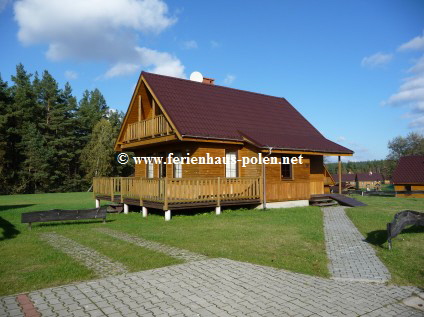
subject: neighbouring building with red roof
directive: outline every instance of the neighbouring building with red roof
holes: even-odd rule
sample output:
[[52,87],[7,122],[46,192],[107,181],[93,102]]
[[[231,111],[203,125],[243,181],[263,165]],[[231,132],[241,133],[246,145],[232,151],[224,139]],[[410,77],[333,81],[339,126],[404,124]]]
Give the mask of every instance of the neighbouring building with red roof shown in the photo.
[[[133,152],[136,157],[162,157],[163,162],[156,164],[144,160],[135,165],[135,178],[100,178],[94,180],[94,190],[97,200],[104,199],[143,207],[143,212],[147,212],[147,208],[156,208],[165,210],[165,219],[170,219],[170,210],[206,207],[216,207],[218,212],[222,206],[250,204],[260,204],[266,202],[288,202],[287,206],[307,204],[311,195],[327,193],[334,182],[323,163],[323,156],[351,156],[354,152],[327,139],[300,114],[286,99],[215,85],[210,78],[199,82],[142,72],[132,97],[115,146],[116,152]],[[278,164],[252,164],[264,157]],[[200,162],[212,156],[215,164],[208,161],[204,164],[186,163],[194,161]],[[244,166],[243,159],[249,159],[251,163]],[[178,160],[168,161],[170,155]],[[296,164],[302,156],[302,164]],[[214,159],[225,158],[226,162]],[[290,164],[280,164],[287,160]]]
[[399,197],[424,197],[424,193],[406,193],[413,191],[424,191],[424,155],[416,155],[414,156],[407,156],[401,157],[393,174],[392,179],[396,192],[407,191],[404,193],[397,193],[396,196]]
[[[354,173],[342,174],[342,183],[346,187],[351,186],[361,188],[368,188],[373,189],[378,184],[385,184],[390,182],[384,179],[383,175],[380,173],[376,173],[370,172],[368,173]],[[334,174],[333,178],[336,182],[339,178],[338,174]]]

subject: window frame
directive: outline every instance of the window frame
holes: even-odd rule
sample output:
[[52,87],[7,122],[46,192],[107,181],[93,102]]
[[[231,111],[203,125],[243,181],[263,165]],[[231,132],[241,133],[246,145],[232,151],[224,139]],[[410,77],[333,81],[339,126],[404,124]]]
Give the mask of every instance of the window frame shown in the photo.
[[[173,178],[183,178],[183,172],[182,168],[183,164],[181,162],[177,164],[176,164],[173,162],[172,172]],[[179,157],[180,161],[182,157],[182,151],[175,151],[174,153],[174,157]],[[180,173],[179,177],[177,174],[177,169],[179,174]]]
[[[280,171],[280,176],[281,180],[285,181],[289,181],[294,180],[294,172],[293,165],[291,162],[291,160],[292,156],[287,156],[285,157],[289,157],[290,164],[283,164],[283,156],[281,156],[280,160],[281,164]],[[290,177],[284,177],[283,172],[284,171],[283,169],[284,167],[288,167],[290,171]]]
[[[145,165],[146,163],[146,178],[150,179],[154,178],[154,165],[155,164],[151,163],[146,162]],[[148,157],[152,157],[153,155],[152,153],[145,155]],[[151,177],[150,175],[151,173]]]
[[[225,151],[225,177],[228,178],[235,178],[239,177],[238,157],[238,152],[237,150],[227,149]],[[228,155],[234,153],[236,161],[234,164],[228,164],[227,159]],[[234,172],[235,176],[229,176],[228,175],[230,171],[230,175]],[[231,168],[231,166],[235,166],[235,169]],[[229,168],[230,166],[230,170]]]

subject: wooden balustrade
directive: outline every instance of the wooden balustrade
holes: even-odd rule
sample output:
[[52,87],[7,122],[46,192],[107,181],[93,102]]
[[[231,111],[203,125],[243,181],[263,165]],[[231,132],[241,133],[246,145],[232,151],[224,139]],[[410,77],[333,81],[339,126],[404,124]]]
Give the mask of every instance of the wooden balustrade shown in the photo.
[[160,115],[150,119],[148,119],[141,121],[129,124],[128,125],[124,139],[124,142],[127,142],[141,139],[151,137],[162,135],[167,135],[172,133],[172,129],[170,125],[164,116],[165,115]]
[[260,190],[261,186],[259,178],[191,178],[187,179],[165,178],[116,177],[112,178],[100,177],[93,179],[93,191],[95,196],[100,196],[119,197],[121,201],[128,198],[143,201],[157,202],[166,204],[179,203],[216,202],[218,206],[221,201],[252,200],[259,200],[261,195]]

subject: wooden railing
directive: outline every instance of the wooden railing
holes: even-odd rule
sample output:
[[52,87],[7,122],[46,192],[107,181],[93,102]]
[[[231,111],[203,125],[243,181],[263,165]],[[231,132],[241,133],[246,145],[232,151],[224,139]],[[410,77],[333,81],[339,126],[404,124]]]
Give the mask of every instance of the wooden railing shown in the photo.
[[172,129],[170,125],[164,116],[165,115],[159,115],[152,119],[148,119],[134,123],[128,124],[126,132],[124,139],[124,142],[127,142],[141,139],[151,137],[155,137],[161,135],[167,135],[172,133]]
[[122,203],[125,198],[140,200],[141,205],[143,200],[155,202],[163,203],[166,208],[168,204],[175,203],[183,203],[216,202],[218,206],[221,201],[252,200],[261,198],[261,182],[259,177],[251,178],[191,178],[187,179],[169,178],[152,178],[130,177],[118,177],[112,178],[100,177],[93,179],[93,189],[94,195],[114,197],[118,196]]

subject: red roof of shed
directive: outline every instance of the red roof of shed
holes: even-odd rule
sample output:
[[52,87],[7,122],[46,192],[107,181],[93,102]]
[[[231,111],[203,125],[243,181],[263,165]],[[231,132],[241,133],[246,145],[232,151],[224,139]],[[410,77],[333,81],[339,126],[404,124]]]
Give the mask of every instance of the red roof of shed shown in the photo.
[[302,116],[286,99],[216,85],[212,85],[166,76],[143,72],[143,76],[182,136],[217,139],[225,139],[242,141],[246,138],[260,147],[264,148],[269,146],[280,149],[316,151],[332,153],[353,154],[352,151],[327,139]]
[[424,155],[418,155],[414,156],[409,156],[401,157],[395,170],[392,179],[393,183],[407,184],[418,183],[424,184]]

